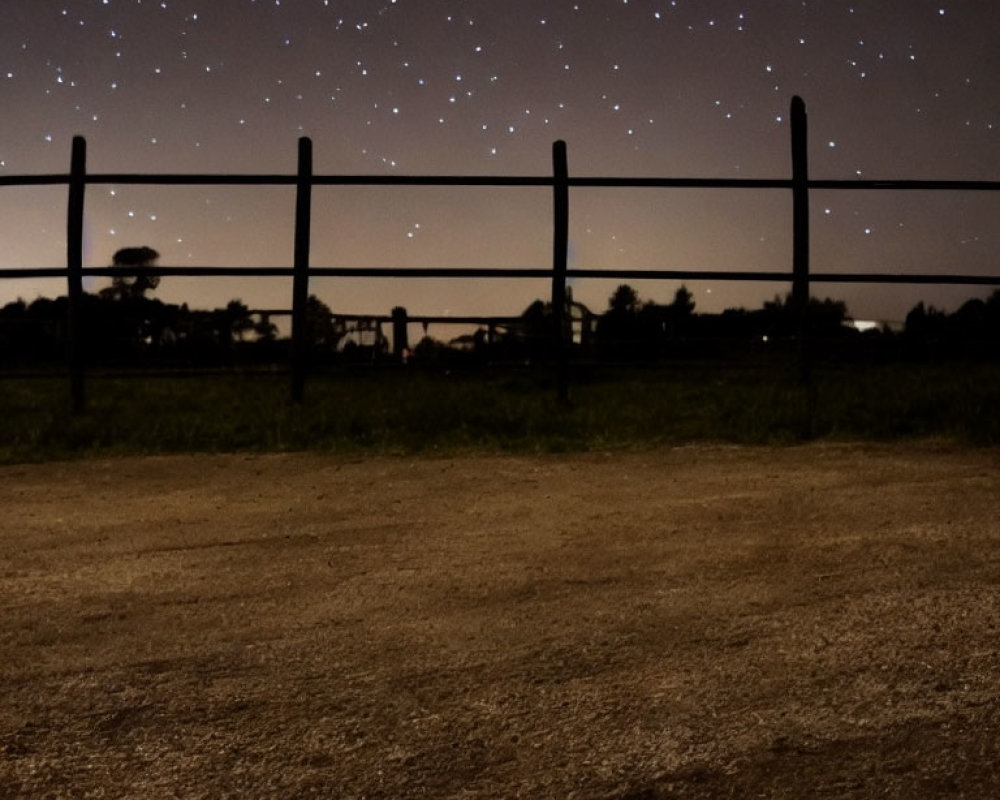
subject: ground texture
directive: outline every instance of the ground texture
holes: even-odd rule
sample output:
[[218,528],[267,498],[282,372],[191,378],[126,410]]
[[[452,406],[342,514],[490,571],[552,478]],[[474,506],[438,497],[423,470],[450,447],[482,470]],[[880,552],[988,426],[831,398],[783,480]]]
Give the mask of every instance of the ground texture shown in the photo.
[[705,447],[546,457],[469,456],[360,459],[315,455],[155,457],[0,467],[0,797],[569,798],[633,800],[667,798],[997,798],[1000,789],[1000,453],[927,442],[903,445],[813,445],[785,449]]

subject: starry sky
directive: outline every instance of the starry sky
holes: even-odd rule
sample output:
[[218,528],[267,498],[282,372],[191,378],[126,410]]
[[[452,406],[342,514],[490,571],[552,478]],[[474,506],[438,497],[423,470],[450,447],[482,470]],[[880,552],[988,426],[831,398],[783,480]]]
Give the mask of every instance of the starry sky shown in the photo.
[[[66,173],[73,134],[87,136],[89,172],[295,173],[298,136],[313,138],[317,174],[550,175],[552,141],[567,141],[571,176],[787,178],[790,174],[788,105],[795,94],[808,104],[811,178],[1000,179],[1000,4],[992,0],[14,0],[0,0],[0,175]],[[550,188],[330,187],[314,189],[311,260],[314,266],[551,266],[551,192]],[[790,270],[791,196],[783,190],[576,189],[570,193],[570,267]],[[292,257],[293,188],[89,186],[86,201],[85,265],[105,266],[119,247],[147,245],[159,250],[164,266],[288,266]],[[812,192],[812,262],[814,271],[1000,272],[997,193]],[[314,279],[310,288],[339,312],[387,313],[397,303],[418,314],[516,314],[549,289],[544,281]],[[65,265],[65,187],[0,187],[0,267]],[[855,317],[897,321],[920,298],[947,309],[987,289],[818,285],[813,293],[845,299]],[[165,278],[155,296],[207,308],[237,297],[258,309],[290,306],[290,279],[213,279]],[[759,306],[787,284],[689,282],[700,311]],[[65,293],[61,281],[0,281],[0,301]],[[602,311],[617,281],[578,280],[575,297]],[[669,303],[678,283],[629,280],[645,298]]]

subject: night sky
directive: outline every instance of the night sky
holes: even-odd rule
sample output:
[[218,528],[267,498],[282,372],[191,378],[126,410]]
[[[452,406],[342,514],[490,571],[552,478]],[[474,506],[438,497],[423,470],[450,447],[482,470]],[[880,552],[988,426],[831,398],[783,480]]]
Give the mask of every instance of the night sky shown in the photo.
[[[545,0],[1,0],[0,15],[0,174],[66,173],[73,134],[87,136],[91,172],[295,172],[297,137],[313,137],[316,173],[549,175],[553,140],[567,140],[571,176],[784,178],[790,175],[788,107],[794,94],[804,97],[809,113],[811,178],[1000,179],[1000,3],[990,0]],[[551,266],[551,189],[324,187],[315,189],[312,258],[314,266]],[[791,197],[782,190],[571,190],[570,266],[585,268],[791,269]],[[119,247],[149,245],[161,251],[161,265],[289,265],[292,253],[293,188],[120,187],[87,188],[85,263],[105,266]],[[812,194],[813,270],[998,273],[997,193],[816,192]],[[515,314],[547,291],[545,282],[314,279],[312,289],[337,311],[386,313],[398,303],[419,314]],[[65,265],[65,187],[0,189],[0,267]],[[946,308],[987,289],[818,285],[813,293],[845,299],[855,317],[898,321],[919,298]],[[238,296],[253,307],[289,307],[290,279],[165,279],[155,296],[206,308]],[[700,311],[759,306],[787,284],[689,283]],[[65,293],[62,282],[3,281],[0,301]],[[575,296],[601,311],[616,281],[577,281]],[[678,284],[629,280],[645,298],[669,303]]]

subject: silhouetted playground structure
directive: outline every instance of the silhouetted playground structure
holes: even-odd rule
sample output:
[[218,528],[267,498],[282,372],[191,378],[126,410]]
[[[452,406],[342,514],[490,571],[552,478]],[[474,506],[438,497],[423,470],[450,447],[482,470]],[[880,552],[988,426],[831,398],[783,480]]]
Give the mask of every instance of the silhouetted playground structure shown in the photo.
[[[291,312],[276,309],[268,313],[291,313],[291,395],[293,402],[302,402],[308,365],[306,310],[311,277],[484,279],[550,279],[554,359],[559,399],[568,399],[570,342],[567,323],[567,279],[761,281],[791,284],[791,302],[798,316],[800,378],[809,381],[810,366],[807,318],[811,283],[852,283],[1000,285],[1000,275],[873,273],[811,273],[810,268],[810,190],[883,191],[1000,191],[999,181],[919,180],[810,180],[808,167],[806,107],[801,97],[791,100],[791,178],[785,179],[709,178],[629,178],[571,177],[568,172],[566,142],[556,141],[552,148],[552,176],[430,176],[314,175],[311,139],[304,137],[298,141],[298,174],[87,174],[85,138],[73,137],[70,174],[0,176],[0,186],[67,185],[68,193],[66,267],[2,269],[1,279],[66,278],[68,309],[68,367],[72,407],[77,412],[84,407],[85,364],[79,344],[84,277],[135,275],[218,277],[291,277]],[[328,267],[310,265],[311,198],[315,186],[374,186],[551,187],[553,194],[552,268]],[[568,268],[569,189],[580,188],[667,188],[791,190],[793,241],[791,271],[762,271]],[[84,202],[86,186],[103,184],[145,185],[292,186],[296,188],[294,249],[291,267],[83,267]],[[446,317],[440,321],[488,322],[486,317]]]

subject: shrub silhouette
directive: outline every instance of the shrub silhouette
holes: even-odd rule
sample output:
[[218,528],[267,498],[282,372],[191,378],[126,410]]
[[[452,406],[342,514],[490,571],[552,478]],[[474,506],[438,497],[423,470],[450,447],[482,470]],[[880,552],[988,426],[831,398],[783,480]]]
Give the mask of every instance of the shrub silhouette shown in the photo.
[[[112,285],[100,293],[109,299],[125,299],[144,298],[147,291],[153,291],[158,287],[160,280],[159,276],[146,274],[132,275],[123,274],[112,276]],[[159,255],[157,251],[147,246],[122,248],[115,253],[112,259],[112,266],[116,268],[147,268],[153,266]]]

